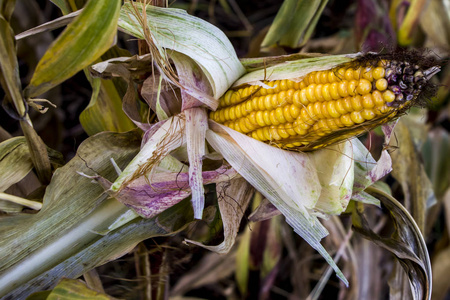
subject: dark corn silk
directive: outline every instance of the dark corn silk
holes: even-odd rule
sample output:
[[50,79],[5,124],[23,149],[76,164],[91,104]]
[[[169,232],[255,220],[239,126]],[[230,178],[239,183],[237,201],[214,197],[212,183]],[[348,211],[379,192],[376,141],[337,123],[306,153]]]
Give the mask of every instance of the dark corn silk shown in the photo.
[[330,70],[311,72],[299,82],[287,80],[264,81],[269,88],[262,88],[258,86],[250,86],[228,91],[220,100],[218,111],[210,112],[210,118],[215,121],[258,140],[289,150],[308,151],[316,149],[357,136],[375,127],[388,122],[398,116],[415,103],[433,75],[439,71],[438,66],[422,66],[407,60],[386,59],[386,55],[383,59],[368,59],[337,67]]

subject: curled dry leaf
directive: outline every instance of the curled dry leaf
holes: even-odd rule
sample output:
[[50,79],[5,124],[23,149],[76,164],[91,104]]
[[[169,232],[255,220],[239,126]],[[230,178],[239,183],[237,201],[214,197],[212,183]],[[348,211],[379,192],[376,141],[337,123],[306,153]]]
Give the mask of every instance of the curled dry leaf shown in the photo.
[[391,252],[399,261],[408,278],[414,299],[430,299],[431,295],[431,282],[432,278],[430,261],[426,245],[422,235],[416,223],[409,213],[399,202],[389,195],[374,188],[368,188],[367,192],[378,199],[389,211],[391,218],[395,225],[395,231],[388,237],[382,237],[371,230],[363,214],[364,210],[362,204],[353,210],[353,216],[352,221],[354,230],[381,247]]

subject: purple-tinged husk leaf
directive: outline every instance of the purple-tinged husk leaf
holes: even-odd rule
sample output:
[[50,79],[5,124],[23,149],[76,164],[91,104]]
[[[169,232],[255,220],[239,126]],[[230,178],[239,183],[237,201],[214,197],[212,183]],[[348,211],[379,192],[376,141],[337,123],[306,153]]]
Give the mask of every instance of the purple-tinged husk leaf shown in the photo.
[[234,244],[238,232],[240,227],[241,220],[250,201],[254,191],[244,178],[237,178],[228,181],[224,181],[217,183],[217,193],[218,203],[223,224],[224,236],[224,241],[220,244],[216,246],[208,246],[196,241],[186,240],[186,241],[191,243],[221,254],[225,254],[229,252]]

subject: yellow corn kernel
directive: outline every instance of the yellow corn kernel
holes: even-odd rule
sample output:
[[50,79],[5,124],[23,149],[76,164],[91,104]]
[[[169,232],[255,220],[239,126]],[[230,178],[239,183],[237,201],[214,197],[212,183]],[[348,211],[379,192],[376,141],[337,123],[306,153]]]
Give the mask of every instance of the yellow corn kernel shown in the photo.
[[340,94],[339,93],[339,83],[335,82],[333,82],[330,86],[330,94],[334,100],[337,100],[341,98]]
[[279,107],[275,110],[274,115],[275,113],[275,117],[281,124],[286,123],[286,119],[284,115],[283,110],[281,107]]
[[293,124],[292,123],[289,123],[285,124],[285,129],[287,133],[291,136],[293,136],[297,135],[297,134],[294,129],[293,126]]
[[231,104],[231,98],[234,92],[232,90],[228,90],[223,97],[220,102],[221,106],[227,106]]
[[337,77],[338,81],[340,81],[344,80],[345,74],[345,69],[343,68],[339,68],[341,69],[338,69],[336,74],[334,75]]
[[308,131],[304,129],[299,126],[293,126],[294,131],[299,135],[305,135],[307,132]]
[[306,89],[306,96],[308,101],[310,102],[314,102],[316,101],[315,96],[315,88],[316,84],[312,83],[314,84],[310,84]]
[[344,107],[347,112],[352,112],[353,110],[352,104],[352,100],[351,97],[347,97],[341,100]]
[[372,98],[372,94],[369,93],[362,96],[362,103],[361,103],[364,108],[373,108],[375,106],[374,102]]
[[318,73],[320,73],[320,80],[322,84],[324,84],[328,83],[328,72],[326,71],[322,71]]
[[376,67],[372,72],[373,78],[374,80],[378,80],[385,77],[385,68],[380,66],[381,67]]
[[278,126],[270,126],[270,128],[269,129],[272,140],[280,140],[283,138],[279,135],[278,130]]
[[358,124],[363,123],[364,121],[364,119],[360,112],[356,111],[353,111],[350,115],[351,120],[355,123]]
[[359,111],[363,109],[362,103],[361,99],[362,100],[361,96],[358,95],[351,98],[352,109],[355,111]]
[[259,127],[259,125],[256,119],[256,112],[253,112],[246,117],[250,122],[253,127]]
[[270,111],[264,111],[263,114],[263,118],[266,125],[271,125],[272,123],[271,119],[270,118]]
[[327,119],[326,121],[329,129],[330,128],[332,130],[337,130],[339,128],[334,121],[334,119]]
[[284,124],[280,124],[282,125],[277,126],[277,132],[280,137],[285,139],[286,138],[290,137],[290,136],[285,129]]
[[287,90],[285,95],[286,95],[285,101],[286,100],[288,104],[292,104],[293,102],[293,95],[295,91],[295,90],[291,88],[292,89]]
[[344,99],[339,100],[335,101],[335,105],[336,109],[338,112],[338,113],[342,115],[347,113],[347,112],[346,108],[345,110]]
[[269,117],[271,126],[272,125],[279,125],[280,123],[276,117],[275,111],[273,110],[269,112]]
[[385,102],[381,93],[382,92],[377,91],[374,91],[372,94],[372,98],[375,105],[376,106],[382,106],[386,103]]
[[338,85],[338,92],[341,98],[342,97],[347,97],[349,95],[348,88],[347,89],[348,82],[346,81],[341,81]]
[[273,108],[276,108],[280,106],[285,104],[285,101],[283,104],[284,99],[279,97],[279,96],[282,92],[284,97],[284,91],[281,91],[280,93],[272,95],[271,100],[271,104]]
[[351,96],[355,96],[357,91],[358,82],[355,80],[351,80],[353,81],[349,81],[347,86],[348,94]]
[[316,104],[315,102],[313,106],[314,112],[314,114],[320,119],[324,118],[324,115],[323,117],[321,106],[322,108],[322,103],[320,102],[316,102]]
[[368,67],[366,67],[362,72],[362,74],[363,78],[369,80],[371,82],[373,81],[373,77],[372,68]]
[[262,141],[266,140],[263,132],[263,128],[260,128],[255,131],[258,137],[258,140]]
[[327,72],[326,71],[328,80],[331,84],[332,83],[337,82],[338,80],[338,79],[335,74],[333,70],[331,70]]
[[242,106],[240,105],[236,105],[235,108],[235,118],[237,119],[242,117],[242,113],[241,110]]
[[295,105],[291,105],[290,108],[290,114],[294,120],[295,119],[300,115],[300,113],[301,109],[297,106]]
[[290,123],[294,121],[295,118],[292,117],[290,113],[290,107],[291,106],[287,105],[283,107],[280,107],[281,110],[282,108],[283,115],[286,120],[286,121]]
[[295,90],[295,82],[291,80],[287,80],[287,88],[290,90]]
[[352,68],[348,68],[345,72],[344,77],[345,80],[350,81],[354,79],[353,74],[354,70]]
[[369,109],[364,109],[361,113],[362,117],[366,120],[373,120],[371,119],[375,118],[375,114],[373,110]]
[[270,128],[268,127],[264,127],[263,130],[264,140],[269,141],[272,139],[271,133],[270,132]]
[[372,89],[372,85],[371,82],[366,79],[361,79],[358,84],[357,88],[357,92],[361,95],[364,95],[370,93]]
[[332,99],[332,97],[330,93],[330,84],[326,83],[327,84],[323,84],[321,92],[322,96],[325,101],[331,101]]
[[321,84],[317,84],[315,88],[315,99],[317,99],[317,101],[324,101],[324,98],[322,94],[323,85]]
[[388,90],[383,93],[383,99],[387,102],[391,102],[395,100],[395,95],[392,91]]
[[375,84],[376,88],[380,91],[383,91],[387,89],[388,85],[388,83],[386,79],[385,78],[381,78],[377,80]]
[[324,118],[330,118],[330,114],[328,112],[327,106],[327,102],[321,102],[321,111]]
[[315,73],[314,76],[314,82],[317,84],[321,84],[321,76],[320,72],[313,72]]
[[258,111],[255,116],[257,124],[262,127],[266,125],[265,120],[264,122],[263,111]]
[[340,121],[343,122],[341,123],[348,127],[354,125],[354,123],[350,117],[350,114],[345,114],[340,117]]
[[229,110],[229,119],[232,120],[236,119],[235,108],[236,107],[230,107]]

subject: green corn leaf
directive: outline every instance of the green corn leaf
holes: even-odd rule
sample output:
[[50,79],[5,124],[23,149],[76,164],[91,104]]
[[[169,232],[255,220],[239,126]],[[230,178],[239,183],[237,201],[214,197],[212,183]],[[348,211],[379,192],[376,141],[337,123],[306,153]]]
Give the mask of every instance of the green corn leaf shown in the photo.
[[305,44],[309,39],[328,0],[315,1],[303,0],[285,0],[278,13],[274,21],[261,46],[263,47],[267,47],[277,43],[283,46],[288,46],[292,48],[298,48]]
[[[0,271],[0,297],[20,286],[58,264],[69,256],[84,248],[99,236],[96,232],[106,229],[115,221],[115,215],[120,216],[128,208],[116,200],[106,201],[107,196],[103,195],[103,189],[91,182],[91,179],[81,176],[77,172],[92,174],[96,172],[112,180],[117,176],[114,168],[108,158],[113,158],[120,168],[124,167],[138,151],[140,143],[140,135],[132,131],[124,134],[108,133],[98,134],[84,142],[79,148],[75,157],[63,167],[57,169],[45,193],[42,210],[37,214],[0,219]],[[89,217],[94,210],[95,214]]]
[[81,13],[64,31],[50,47],[41,59],[31,80],[30,84],[25,90],[27,97],[33,97],[41,94],[76,74],[79,71],[88,66],[101,56],[106,50],[112,46],[116,33],[121,1],[117,0],[99,0],[95,1],[91,0],[87,4]]
[[16,0],[0,0],[0,13],[5,19],[9,21],[14,10]]
[[0,78],[0,82],[7,96],[6,101],[12,101],[15,108],[15,112],[18,117],[24,117],[26,114],[26,110],[22,95],[20,79],[18,69],[18,64],[16,54],[15,43],[12,30],[8,21],[0,15],[0,72],[1,70]]
[[126,116],[122,109],[122,99],[117,90],[114,84],[111,80],[106,80],[98,78],[92,78],[91,82],[93,89],[93,91],[89,105],[80,115],[80,122],[87,134],[92,135],[103,131],[124,132],[131,130],[135,127],[131,120]]
[[60,300],[64,299],[81,300],[110,300],[115,299],[106,295],[106,294],[95,291],[89,288],[82,282],[78,280],[63,278],[47,297],[47,300]]

